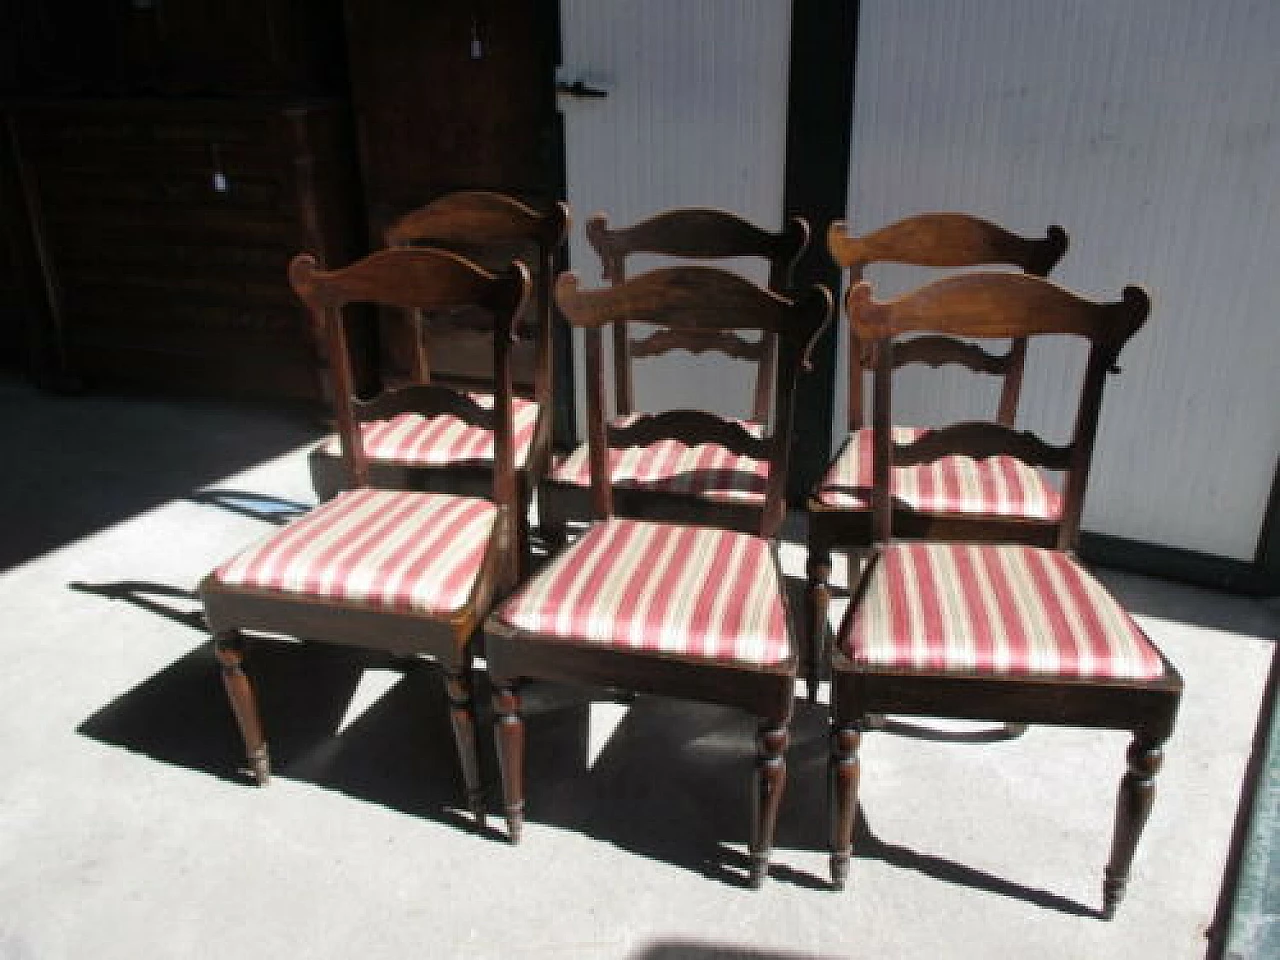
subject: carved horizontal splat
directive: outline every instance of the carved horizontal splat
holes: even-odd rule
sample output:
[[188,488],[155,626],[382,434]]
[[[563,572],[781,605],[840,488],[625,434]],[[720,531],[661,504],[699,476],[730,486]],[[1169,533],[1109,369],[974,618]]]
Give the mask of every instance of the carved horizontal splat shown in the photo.
[[961,213],[926,213],[894,223],[860,237],[849,236],[845,221],[835,221],[828,230],[828,247],[834,259],[841,267],[854,269],[856,276],[868,263],[891,262],[941,268],[1007,264],[1040,276],[1046,275],[1065,253],[1068,243],[1066,232],[1059,226],[1050,226],[1044,239],[1024,238],[986,220]]
[[529,284],[529,269],[519,260],[511,262],[511,276],[498,276],[454,253],[434,248],[399,248],[378,251],[348,267],[325,272],[311,254],[300,254],[289,265],[289,279],[294,289],[313,309],[338,307],[351,302],[369,303],[408,309],[435,310],[466,306],[481,305],[500,315],[520,316]]
[[893,350],[893,365],[895,369],[910,364],[924,364],[935,368],[946,364],[959,365],[975,372],[1001,374],[1007,370],[1012,354],[993,354],[972,343],[967,343],[942,336],[926,335],[895,344]]
[[716,444],[742,456],[758,460],[768,459],[770,452],[769,441],[756,436],[739,424],[702,411],[679,410],[653,414],[641,414],[625,426],[613,425],[606,426],[606,440],[610,448],[643,447],[665,439],[674,439],[690,446],[702,444]]
[[460,243],[484,246],[522,241],[553,247],[558,245],[568,229],[569,217],[567,205],[559,202],[544,214],[511,197],[487,191],[460,191],[445,195],[418,209],[406,214],[385,230],[384,236],[387,246],[439,243],[449,246]]
[[664,212],[626,228],[610,230],[605,214],[597,213],[588,219],[585,230],[588,240],[600,256],[605,269],[605,279],[617,280],[611,265],[621,263],[625,257],[635,253],[647,253],[695,259],[714,259],[740,257],[765,257],[781,267],[787,277],[808,243],[809,229],[806,220],[793,216],[779,233],[767,231],[730,212],[703,208],[686,208]]
[[702,266],[677,266],[650,271],[617,287],[582,291],[578,276],[571,272],[560,275],[556,285],[556,299],[561,309],[576,327],[598,328],[615,323],[646,322],[687,329],[706,330],[756,329],[775,332],[783,331],[792,312],[791,301],[735,274]]
[[846,304],[856,335],[864,341],[923,331],[973,338],[997,338],[1052,334],[1078,335],[1117,351],[1143,324],[1151,306],[1145,291],[1135,286],[1126,287],[1118,303],[1095,303],[1079,297],[1049,281],[1028,275],[1000,273],[978,273],[940,279],[894,300],[879,302],[872,299],[870,283],[861,282],[851,287]]
[[748,360],[758,360],[764,355],[765,347],[762,341],[752,342],[727,331],[680,331],[663,328],[646,337],[630,342],[630,352],[634,359],[658,355],[677,349],[682,349],[697,354],[714,351],[735,359]]
[[1057,470],[1066,470],[1070,464],[1072,447],[1050,445],[1031,432],[1015,430],[987,422],[973,422],[952,425],[929,431],[910,444],[892,444],[892,462],[895,467],[914,466],[935,461],[943,457],[959,455],[980,459],[1003,455],[1012,456],[1025,463]]
[[452,415],[469,424],[488,431],[496,431],[498,418],[495,409],[482,407],[471,397],[448,386],[433,384],[415,384],[383,392],[373,399],[365,401],[353,399],[352,404],[357,421],[384,420],[408,412],[425,416]]

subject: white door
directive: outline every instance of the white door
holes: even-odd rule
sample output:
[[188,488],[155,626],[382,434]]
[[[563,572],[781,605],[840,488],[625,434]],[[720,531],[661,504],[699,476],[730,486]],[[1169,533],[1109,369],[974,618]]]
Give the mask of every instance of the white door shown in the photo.
[[[1269,3],[1135,0],[1125,3],[1048,4],[1003,0],[974,4],[864,0],[861,6],[848,218],[863,231],[920,211],[950,209],[973,211],[1031,235],[1055,221],[1067,229],[1071,246],[1055,278],[1088,296],[1115,298],[1127,282],[1141,283],[1153,296],[1150,321],[1121,355],[1122,375],[1108,383],[1084,518],[1087,529],[1244,560],[1252,560],[1280,448],[1280,388],[1277,384],[1280,223],[1280,5]],[[1067,377],[1066,352],[1044,345],[1030,353],[1020,421],[1062,440],[1071,424],[1060,398],[1078,387],[1078,371]],[[895,411],[928,422],[995,408],[991,391],[975,392],[972,379],[904,374],[895,388]]]
[[[624,226],[667,208],[682,206],[715,207],[733,211],[771,230],[781,227],[786,123],[790,2],[744,3],[739,0],[618,0],[561,0],[562,79],[607,91],[601,100],[560,96],[565,125],[567,196],[576,216],[570,243],[571,264],[587,288],[601,283],[598,260],[581,230],[591,213],[605,211],[612,226]],[[638,409],[656,411],[690,406],[741,417],[749,413],[754,371],[742,362],[708,354],[697,357],[679,353],[635,363],[635,398]],[[580,334],[575,340],[577,406],[581,428],[584,378]],[[763,282],[767,271],[742,271]]]

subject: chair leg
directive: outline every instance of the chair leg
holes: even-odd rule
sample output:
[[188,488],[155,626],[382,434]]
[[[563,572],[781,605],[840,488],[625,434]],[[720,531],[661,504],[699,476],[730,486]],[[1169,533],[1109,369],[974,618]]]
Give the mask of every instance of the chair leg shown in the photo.
[[567,527],[567,520],[559,502],[559,498],[550,494],[545,484],[538,492],[539,527],[542,538],[548,550],[553,552],[565,546],[568,540]]
[[847,724],[833,728],[831,736],[831,754],[829,774],[831,848],[830,865],[833,887],[841,891],[846,884],[851,853],[860,773],[859,747],[862,734],[857,725]]
[[750,867],[749,883],[754,888],[761,887],[766,876],[774,838],[776,824],[786,780],[785,752],[788,736],[786,723],[779,725],[772,721],[764,721],[757,736],[757,752],[754,817],[749,853]]
[[243,740],[250,769],[259,786],[266,786],[270,779],[270,764],[267,744],[264,737],[254,690],[242,667],[246,649],[245,640],[239,632],[232,630],[214,636],[214,651],[221,668],[223,684]]
[[524,798],[523,793],[524,727],[519,714],[519,696],[512,684],[503,684],[498,686],[493,695],[493,703],[495,714],[495,730],[505,812],[509,837],[513,844],[519,842],[523,823]]
[[446,690],[450,704],[450,716],[463,779],[467,806],[478,827],[483,829],[485,825],[485,812],[477,749],[474,695],[469,665],[456,669],[447,669],[445,677]]
[[518,479],[519,487],[517,499],[517,514],[515,526],[516,576],[517,582],[523,582],[529,575],[532,563],[529,513],[531,502],[528,479],[522,473]]
[[810,539],[807,567],[806,620],[804,634],[807,647],[806,690],[807,698],[811,703],[816,702],[819,681],[822,675],[827,643],[828,625],[827,621],[830,599],[831,556],[828,547]]
[[1103,914],[1106,919],[1112,919],[1125,893],[1131,863],[1142,831],[1150,812],[1155,796],[1155,779],[1163,760],[1162,739],[1136,734],[1127,754],[1128,768],[1122,780],[1119,792],[1114,835],[1110,859],[1105,871],[1103,890]]

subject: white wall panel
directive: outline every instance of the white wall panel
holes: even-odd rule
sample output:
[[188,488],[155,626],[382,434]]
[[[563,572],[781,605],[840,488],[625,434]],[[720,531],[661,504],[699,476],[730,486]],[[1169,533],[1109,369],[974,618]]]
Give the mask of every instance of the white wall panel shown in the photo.
[[[585,240],[581,225],[592,212],[604,210],[614,225],[625,225],[672,206],[709,206],[731,210],[773,230],[781,225],[791,4],[780,0],[747,3],[740,0],[561,0],[564,77],[609,90],[606,100],[561,100],[565,123],[568,198],[577,218],[570,244],[570,260],[586,286],[600,283],[598,259]],[[740,416],[749,412],[754,373],[747,364],[712,355],[677,354],[636,364],[636,404],[651,410],[694,406]],[[579,340],[577,381],[581,398],[583,377]],[[762,282],[768,271],[746,271]]]
[[[981,214],[1027,234],[1040,234],[1051,221],[1066,227],[1072,246],[1055,277],[1082,294],[1112,299],[1129,282],[1142,283],[1153,296],[1153,316],[1122,356],[1123,374],[1109,382],[1084,523],[1089,529],[1241,559],[1252,559],[1280,445],[1280,130],[1280,3],[1243,0],[1153,0],[1049,2],[1018,0],[862,0],[849,199],[850,221],[867,230],[918,211],[954,209]],[[1065,439],[1071,420],[1062,400],[1078,385],[1080,351],[1042,343],[1031,348],[1021,422]],[[902,418],[936,422],[994,400],[994,393],[960,377],[904,373],[896,384]],[[887,290],[913,280],[901,270],[888,279]],[[843,366],[836,410],[844,410]]]

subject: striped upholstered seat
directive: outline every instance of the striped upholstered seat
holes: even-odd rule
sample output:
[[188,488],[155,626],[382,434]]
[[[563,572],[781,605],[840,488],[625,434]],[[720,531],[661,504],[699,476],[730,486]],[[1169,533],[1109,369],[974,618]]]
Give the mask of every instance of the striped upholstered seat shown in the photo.
[[490,501],[457,496],[363,488],[344,492],[224,563],[212,575],[220,585],[428,615],[444,615],[462,608],[473,592],[498,511]]
[[615,517],[594,525],[499,610],[496,617],[516,629],[569,642],[605,645],[631,650],[758,665],[778,664],[791,656],[779,578],[767,539],[722,529],[647,522]]
[[[416,413],[402,413],[390,419],[370,421],[361,424],[364,453],[369,460],[411,466],[491,467],[494,453],[494,438],[492,432],[468,423],[451,414],[426,417]],[[526,464],[538,417],[539,405],[534,401],[514,396],[512,404],[514,462],[518,470]],[[341,454],[340,438],[335,434],[323,440],[321,449],[327,455],[336,457]],[[469,397],[482,408],[491,409],[494,403],[492,394],[470,393]]]
[[[920,513],[977,515],[1044,520],[1055,520],[1061,512],[1061,495],[1040,471],[1010,456],[997,456],[981,460],[963,456],[950,456],[922,465],[893,469],[891,494],[898,503]],[[845,510],[869,510],[872,484],[872,430],[864,427],[853,434],[818,486],[818,501],[825,505]],[[893,442],[905,445],[928,431],[910,427],[894,427]]]
[[[614,487],[697,496],[720,502],[747,504],[763,503],[768,477],[768,462],[741,456],[720,445],[709,443],[690,446],[673,439],[664,439],[647,446],[610,450],[611,474]],[[590,486],[589,448],[584,443],[558,463],[550,476],[554,481],[584,488]],[[761,436],[761,424],[744,421],[734,421],[756,436]],[[614,426],[624,426],[634,421],[635,415],[615,419]]]
[[1075,678],[1151,680],[1164,673],[1161,657],[1123,609],[1093,577],[1065,552],[1022,546],[921,543],[888,545],[880,555],[862,600],[841,634],[842,649],[858,665],[926,671]]

